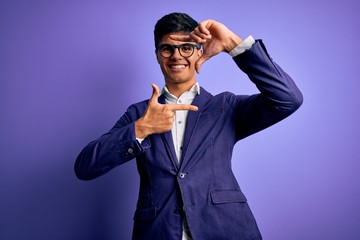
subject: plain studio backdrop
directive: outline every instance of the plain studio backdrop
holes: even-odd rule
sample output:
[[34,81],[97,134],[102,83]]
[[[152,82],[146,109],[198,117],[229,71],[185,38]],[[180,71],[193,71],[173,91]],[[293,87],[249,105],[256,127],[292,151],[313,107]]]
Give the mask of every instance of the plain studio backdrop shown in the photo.
[[[154,55],[153,28],[157,20],[165,14],[176,11],[188,13],[199,21],[211,18],[220,21],[244,38],[251,34],[255,39],[263,39],[272,58],[293,77],[304,95],[304,104],[296,113],[278,124],[238,143],[233,156],[233,169],[254,213],[264,238],[268,240],[330,240],[359,239],[360,235],[360,125],[360,67],[359,63],[360,3],[356,0],[287,1],[283,0],[236,1],[113,1],[107,0],[97,1],[1,0],[0,7],[0,239],[7,240],[35,239],[40,240],[107,240],[130,239],[139,181],[134,160],[95,180],[87,182],[77,180],[72,169],[77,155],[85,145],[110,129],[130,104],[150,97],[152,81],[162,87],[163,79]],[[226,54],[222,53],[204,64],[198,79],[201,85],[214,94],[224,91],[231,91],[238,94],[254,94],[257,90]]]

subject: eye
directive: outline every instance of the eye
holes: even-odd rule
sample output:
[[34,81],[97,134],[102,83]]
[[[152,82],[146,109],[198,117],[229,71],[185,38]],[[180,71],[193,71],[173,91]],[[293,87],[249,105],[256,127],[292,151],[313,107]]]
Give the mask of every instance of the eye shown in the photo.
[[169,53],[173,51],[173,50],[172,46],[168,44],[163,44],[165,45],[160,46],[160,51],[163,52]]
[[181,47],[181,51],[187,52],[192,51],[192,47],[193,49],[192,45],[188,44],[183,44]]

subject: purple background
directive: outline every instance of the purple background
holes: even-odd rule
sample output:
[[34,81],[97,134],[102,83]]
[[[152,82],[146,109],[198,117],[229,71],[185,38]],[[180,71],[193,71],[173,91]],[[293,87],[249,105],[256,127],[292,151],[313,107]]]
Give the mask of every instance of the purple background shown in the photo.
[[[305,102],[298,112],[279,124],[240,142],[235,149],[233,165],[234,171],[248,199],[265,240],[277,240],[360,239],[360,125],[360,68],[359,61],[360,5],[358,0],[318,0],[293,1],[279,0],[245,1],[164,1],[64,1],[0,0],[0,239],[9,240],[31,239],[42,240],[65,240],[131,239],[132,221],[138,187],[138,178],[134,160],[93,181],[83,182],[76,179],[73,170],[73,164],[78,153],[86,144],[111,128],[130,104],[148,98],[151,93],[151,83],[163,84],[162,75],[155,60],[152,30],[157,19],[169,12],[184,10],[198,20],[212,18],[222,22],[245,39],[249,34],[263,39],[272,57],[293,77],[304,94]],[[204,65],[197,80],[213,94],[228,90],[241,94],[251,94],[257,91],[226,54],[221,54]]]

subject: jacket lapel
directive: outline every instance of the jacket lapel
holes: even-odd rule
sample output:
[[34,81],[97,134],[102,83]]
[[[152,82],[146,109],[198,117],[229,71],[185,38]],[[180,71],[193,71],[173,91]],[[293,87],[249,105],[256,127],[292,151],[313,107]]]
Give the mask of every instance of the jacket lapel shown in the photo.
[[[162,133],[161,136],[161,137],[163,141],[170,159],[175,169],[178,170],[180,166],[176,156],[175,149],[174,145],[171,131],[167,131],[169,132]],[[165,98],[162,94],[158,99],[159,103],[161,104],[165,104]]]
[[181,168],[183,168],[186,166],[187,162],[186,154],[189,149],[190,143],[200,116],[204,109],[205,104],[211,99],[212,95],[205,90],[205,89],[201,88],[200,90],[200,94],[196,96],[192,103],[192,105],[193,105],[197,106],[199,110],[197,111],[189,111],[188,113],[184,135],[183,148],[181,159]]

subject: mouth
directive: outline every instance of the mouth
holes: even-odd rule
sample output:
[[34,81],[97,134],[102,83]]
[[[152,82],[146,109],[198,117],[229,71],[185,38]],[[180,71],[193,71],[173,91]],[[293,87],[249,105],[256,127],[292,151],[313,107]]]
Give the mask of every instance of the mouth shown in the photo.
[[168,65],[171,70],[176,72],[180,72],[184,70],[187,66],[188,65],[182,64],[171,64],[169,65]]

